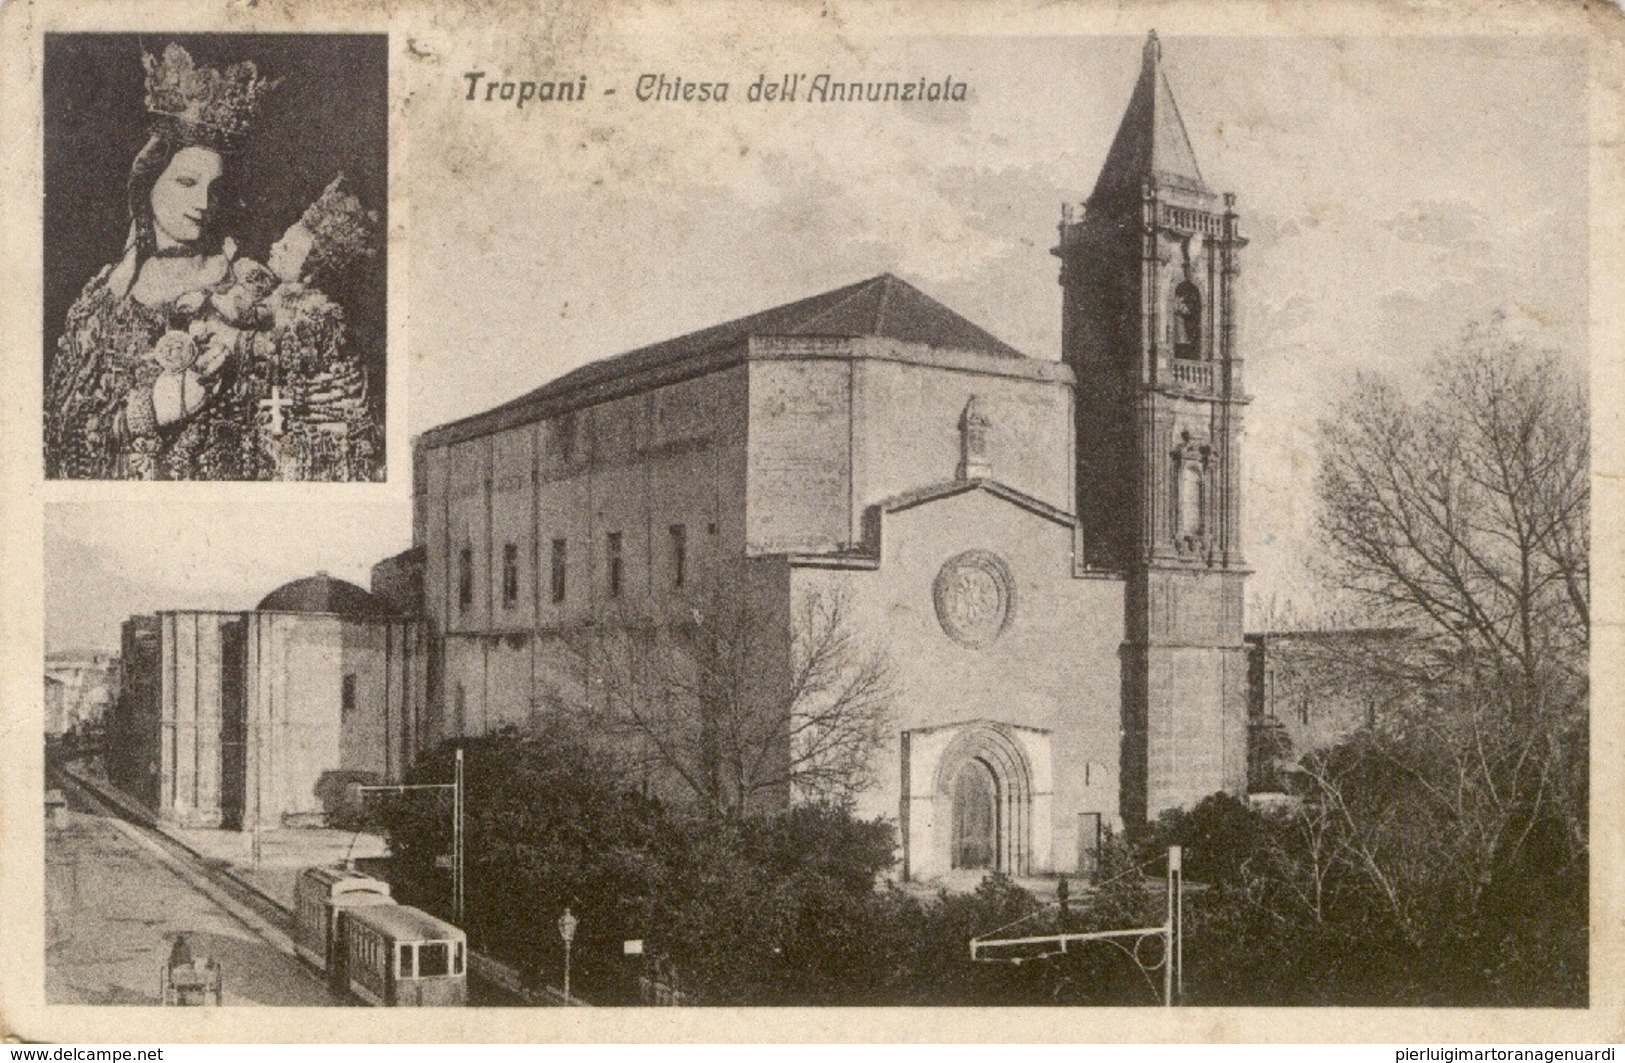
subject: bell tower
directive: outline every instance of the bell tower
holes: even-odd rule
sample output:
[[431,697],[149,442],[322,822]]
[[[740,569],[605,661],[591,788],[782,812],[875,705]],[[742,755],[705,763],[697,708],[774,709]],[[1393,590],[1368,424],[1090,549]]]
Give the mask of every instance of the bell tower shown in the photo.
[[1162,66],[1161,45],[1153,31],[1145,42],[1140,75],[1093,192],[1083,205],[1064,205],[1058,246],[1063,292],[1063,357],[1076,376],[1077,507],[1083,524],[1086,562],[1093,568],[1121,572],[1126,579],[1123,684],[1122,812],[1131,826],[1173,807],[1188,807],[1214,791],[1243,792],[1246,779],[1246,674],[1242,606],[1246,568],[1240,544],[1240,444],[1245,397],[1235,315],[1241,238],[1233,195],[1212,193],[1204,181]]

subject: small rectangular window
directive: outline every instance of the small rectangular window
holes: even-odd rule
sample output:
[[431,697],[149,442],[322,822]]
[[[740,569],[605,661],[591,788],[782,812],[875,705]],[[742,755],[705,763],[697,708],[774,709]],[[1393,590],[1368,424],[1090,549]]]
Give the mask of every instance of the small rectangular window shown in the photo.
[[686,526],[682,524],[674,524],[669,527],[670,545],[670,556],[673,587],[679,589],[684,587],[686,579]]
[[452,974],[461,976],[464,972],[464,945],[462,941],[456,941],[454,945]]
[[445,942],[431,942],[421,944],[418,948],[418,976],[424,978],[447,975],[450,970],[449,944]]
[[341,716],[349,716],[356,709],[356,676],[352,674],[345,674],[341,681]]
[[608,596],[612,598],[619,597],[622,593],[623,575],[622,532],[612,532],[607,534],[607,562]]
[[552,541],[551,554],[551,586],[552,600],[556,603],[564,602],[566,595],[567,552],[567,540],[555,537]]
[[472,550],[470,546],[465,545],[460,550],[458,560],[458,601],[460,610],[466,611],[471,607],[473,600],[473,561]]
[[414,962],[415,946],[409,943],[401,943],[399,947],[397,977],[405,979],[415,978],[416,974]]
[[517,602],[519,591],[518,545],[510,542],[504,545],[503,552],[502,593],[504,607],[511,607]]

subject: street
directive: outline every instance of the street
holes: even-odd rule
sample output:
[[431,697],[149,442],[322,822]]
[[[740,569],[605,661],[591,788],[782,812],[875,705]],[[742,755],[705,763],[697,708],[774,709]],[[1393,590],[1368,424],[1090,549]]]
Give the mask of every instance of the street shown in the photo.
[[152,841],[142,844],[140,828],[114,818],[76,787],[63,788],[68,801],[67,824],[46,829],[46,998],[51,1004],[158,1005],[159,975],[174,933],[187,932],[195,955],[212,957],[222,966],[224,1005],[328,1006],[350,1003],[329,991],[310,968],[275,948],[176,870]]

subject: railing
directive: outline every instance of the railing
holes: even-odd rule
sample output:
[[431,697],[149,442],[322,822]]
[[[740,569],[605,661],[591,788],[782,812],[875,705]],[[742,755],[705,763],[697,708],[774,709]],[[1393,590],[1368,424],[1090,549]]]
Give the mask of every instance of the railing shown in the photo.
[[1162,224],[1168,226],[1200,233],[1215,237],[1223,235],[1223,217],[1198,210],[1170,205],[1165,203],[1162,207]]
[[1214,387],[1214,365],[1210,362],[1195,361],[1175,359],[1170,362],[1172,379],[1178,385],[1197,390],[1212,391]]

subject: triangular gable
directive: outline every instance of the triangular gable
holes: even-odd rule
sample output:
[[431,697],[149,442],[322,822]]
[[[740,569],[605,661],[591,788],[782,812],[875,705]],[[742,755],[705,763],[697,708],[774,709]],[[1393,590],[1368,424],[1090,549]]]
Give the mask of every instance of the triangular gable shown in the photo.
[[997,481],[985,477],[943,482],[896,495],[867,507],[864,513],[862,542],[852,549],[815,553],[795,553],[787,556],[790,563],[800,566],[866,569],[876,569],[879,564],[886,516],[976,491],[984,492],[1071,531],[1074,538],[1074,575],[1085,574],[1076,567],[1081,556],[1081,525],[1074,515]]
[[1008,502],[1054,523],[1070,528],[1077,524],[1076,516],[990,478],[972,478],[943,482],[900,494],[882,501],[872,508],[884,513],[894,513],[974,491],[982,491]]

